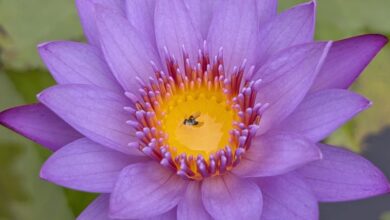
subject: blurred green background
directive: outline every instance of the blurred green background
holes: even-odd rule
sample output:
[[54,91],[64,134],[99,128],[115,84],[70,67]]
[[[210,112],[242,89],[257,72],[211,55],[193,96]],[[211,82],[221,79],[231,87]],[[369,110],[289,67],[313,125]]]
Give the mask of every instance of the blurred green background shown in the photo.
[[[73,0],[0,0],[0,110],[22,104],[36,102],[35,95],[43,89],[55,83],[40,60],[36,51],[36,45],[41,42],[60,39],[80,41],[84,40],[77,16]],[[0,220],[40,220],[44,219],[59,220],[67,220],[75,218],[95,196],[90,194],[68,190],[43,181],[39,179],[39,169],[45,159],[50,155],[48,151],[30,141],[11,132],[1,127],[0,132]],[[353,86],[353,90],[363,94],[374,101],[374,106],[340,129],[327,140],[329,143],[347,146],[351,149],[364,155],[380,167],[390,177],[390,144],[390,46],[387,46],[367,69],[357,83]],[[390,36],[390,0],[318,0],[318,6],[316,39],[322,40],[331,39],[340,39],[364,33],[379,33]],[[390,220],[390,200],[387,196],[356,202],[321,205],[321,220],[341,220],[350,219],[373,220],[377,219]],[[304,1],[299,0],[280,0],[280,10]]]

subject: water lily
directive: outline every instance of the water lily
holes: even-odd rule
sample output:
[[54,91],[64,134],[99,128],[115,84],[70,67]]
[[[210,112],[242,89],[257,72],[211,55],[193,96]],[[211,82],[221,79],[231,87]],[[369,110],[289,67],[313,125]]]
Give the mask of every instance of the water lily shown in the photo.
[[77,6],[88,43],[61,41],[43,43],[38,46],[40,55],[58,84],[43,91],[37,96],[40,103],[8,109],[0,114],[0,123],[55,152],[43,165],[40,175],[43,179],[71,189],[102,194],[77,217],[81,220],[112,219],[265,219],[318,220],[318,203],[354,200],[390,192],[388,180],[371,162],[345,149],[320,143],[337,128],[371,105],[371,101],[347,89],[387,42],[387,38],[380,35],[365,35],[334,42],[318,42],[313,40],[316,2],[303,3],[278,14],[276,8],[277,0],[145,0],[76,0]]

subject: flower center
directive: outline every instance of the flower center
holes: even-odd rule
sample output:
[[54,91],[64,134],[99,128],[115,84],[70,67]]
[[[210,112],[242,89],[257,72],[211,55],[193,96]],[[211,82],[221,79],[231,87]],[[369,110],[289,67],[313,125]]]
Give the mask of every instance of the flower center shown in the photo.
[[[132,113],[134,119],[127,121],[136,131],[139,142],[138,148],[143,152],[186,179],[199,180],[210,176],[221,175],[238,164],[243,154],[249,147],[260,121],[260,117],[267,105],[255,104],[257,87],[259,82],[243,81],[245,70],[245,60],[240,68],[234,68],[233,73],[225,74],[221,49],[220,54],[211,61],[205,49],[199,51],[198,63],[191,65],[187,53],[183,50],[183,59],[184,67],[180,69],[177,60],[166,52],[166,72],[159,70],[155,67],[155,77],[149,79],[148,84],[138,79],[141,85],[140,94],[126,93],[134,105],[126,108]],[[249,71],[254,71],[251,67]]]
[[208,90],[204,88],[200,88],[180,93],[174,96],[167,103],[162,106],[162,111],[165,113],[162,120],[162,128],[168,136],[167,143],[171,148],[178,155],[185,153],[189,155],[200,155],[207,159],[212,154],[223,148],[229,144],[230,132],[233,128],[233,122],[238,119],[237,112],[232,109],[227,100],[225,95],[220,91]]

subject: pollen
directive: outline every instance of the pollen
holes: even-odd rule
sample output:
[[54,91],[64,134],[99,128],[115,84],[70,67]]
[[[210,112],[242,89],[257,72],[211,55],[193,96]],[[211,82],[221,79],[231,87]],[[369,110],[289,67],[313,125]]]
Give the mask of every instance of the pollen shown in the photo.
[[162,127],[164,132],[168,135],[167,143],[178,155],[185,153],[192,155],[201,155],[207,159],[213,153],[217,152],[222,146],[228,145],[229,141],[229,132],[232,128],[233,122],[238,118],[237,114],[226,101],[227,101],[223,93],[219,91],[211,91],[201,88],[195,89],[176,95],[164,105],[161,107],[164,114],[162,121]]
[[245,60],[240,67],[235,67],[232,73],[225,73],[223,62],[223,50],[221,49],[219,55],[210,60],[205,43],[204,48],[199,50],[197,63],[191,64],[188,55],[183,48],[183,56],[180,62],[167,52],[165,56],[167,71],[163,71],[154,66],[154,77],[150,77],[149,82],[144,82],[138,79],[140,85],[139,94],[126,93],[134,105],[125,108],[132,114],[133,119],[128,122],[136,131],[139,142],[138,148],[143,152],[182,177],[191,180],[200,180],[207,177],[224,174],[238,164],[249,147],[261,120],[261,114],[268,105],[255,104],[258,85],[260,81],[253,82],[244,80],[244,74],[252,74],[254,67],[246,71],[246,64]]

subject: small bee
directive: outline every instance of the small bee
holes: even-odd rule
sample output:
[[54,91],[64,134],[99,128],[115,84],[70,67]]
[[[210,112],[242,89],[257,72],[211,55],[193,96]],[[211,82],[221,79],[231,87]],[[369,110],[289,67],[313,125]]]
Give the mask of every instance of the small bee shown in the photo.
[[196,119],[200,117],[200,113],[196,113],[192,115],[191,115],[187,118],[184,119],[183,124],[183,125],[192,126],[196,126],[200,125],[200,122],[196,121],[198,120]]

